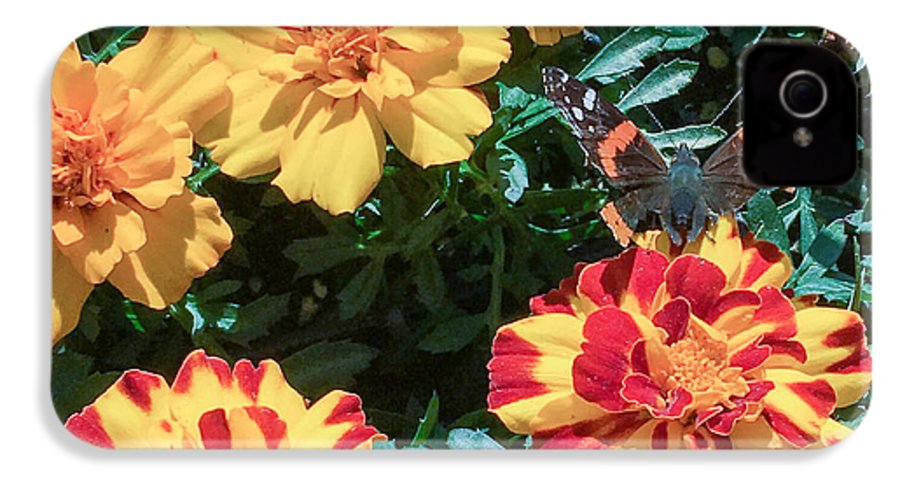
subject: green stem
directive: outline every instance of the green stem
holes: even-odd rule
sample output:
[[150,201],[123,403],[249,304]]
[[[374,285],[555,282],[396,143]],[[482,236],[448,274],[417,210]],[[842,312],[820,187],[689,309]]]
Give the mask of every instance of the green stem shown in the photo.
[[863,285],[865,274],[862,264],[861,251],[858,236],[854,236],[853,240],[854,258],[854,273],[855,277],[854,290],[850,301],[848,304],[848,308],[853,311],[860,312]]
[[505,246],[503,232],[501,225],[495,224],[492,229],[492,244],[493,258],[491,268],[491,295],[490,302],[487,313],[489,325],[491,328],[491,336],[499,327],[501,322],[502,298],[502,285],[505,260]]
[[143,27],[130,27],[118,35],[110,38],[103,46],[100,50],[92,54],[81,53],[95,64],[103,63],[111,58],[122,50],[122,42],[137,31]]

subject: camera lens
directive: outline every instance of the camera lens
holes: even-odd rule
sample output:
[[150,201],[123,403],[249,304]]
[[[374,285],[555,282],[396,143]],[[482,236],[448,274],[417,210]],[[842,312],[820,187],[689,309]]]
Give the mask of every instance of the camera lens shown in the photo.
[[780,96],[783,107],[792,115],[799,118],[809,118],[820,112],[827,100],[827,91],[826,86],[822,78],[813,72],[806,70],[799,70],[791,73],[783,80],[780,89]]

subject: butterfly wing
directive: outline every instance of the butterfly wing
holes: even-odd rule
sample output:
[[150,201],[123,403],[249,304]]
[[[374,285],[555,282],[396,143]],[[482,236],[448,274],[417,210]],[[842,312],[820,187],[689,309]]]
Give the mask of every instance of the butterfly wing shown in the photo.
[[658,212],[658,206],[664,204],[669,195],[667,184],[661,183],[630,191],[614,201],[607,203],[600,212],[601,216],[611,230],[616,241],[624,247],[628,245],[639,222],[646,217],[649,212]]
[[711,155],[703,166],[703,174],[706,200],[709,208],[717,214],[722,215],[736,211],[752,197],[759,188],[746,177],[743,165],[743,132],[740,128]]
[[613,186],[627,190],[661,182],[667,170],[667,165],[664,159],[629,118],[595,90],[556,67],[543,68],[543,82],[547,96],[572,127],[586,156],[587,162],[597,167],[602,171]]

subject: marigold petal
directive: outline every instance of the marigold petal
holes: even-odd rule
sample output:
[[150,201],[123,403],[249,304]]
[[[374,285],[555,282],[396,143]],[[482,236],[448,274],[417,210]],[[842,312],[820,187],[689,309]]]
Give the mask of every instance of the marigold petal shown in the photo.
[[684,246],[682,254],[695,254],[702,258],[712,262],[720,268],[727,278],[731,278],[738,269],[742,256],[742,241],[737,222],[733,215],[720,216],[715,223],[693,241]]
[[282,84],[303,78],[304,74],[295,68],[295,64],[294,55],[287,53],[278,53],[272,55],[260,64],[257,70],[260,75]]
[[565,278],[559,283],[559,287],[555,289],[551,289],[548,293],[532,297],[529,301],[529,306],[532,314],[563,313],[576,315],[577,305],[579,300],[577,292],[577,284],[580,273],[587,265],[586,263],[576,263],[573,276]]
[[290,140],[287,125],[300,113],[300,105],[315,88],[312,82],[282,84],[262,76],[254,71],[237,73],[228,80],[228,87],[235,101],[225,110],[209,122],[197,135],[197,142],[210,149],[213,160],[220,164],[224,173],[239,178],[252,177],[274,171],[278,168],[279,153],[283,143]]
[[132,252],[142,247],[146,241],[143,221],[138,213],[121,202],[111,201],[102,206],[90,209],[81,209],[84,225],[84,238],[69,245],[58,244],[60,251],[71,261],[74,268],[89,282],[96,284],[102,282],[120,261],[124,254]]
[[[622,395],[623,383],[632,370],[631,359],[631,352],[636,343],[645,338],[646,326],[642,326],[640,321],[626,312],[615,307],[604,307],[590,315],[584,325],[583,333],[585,341],[582,345],[582,353],[576,357],[572,370],[575,392],[585,399],[597,404],[607,411],[620,412],[627,409],[631,403]],[[655,327],[647,321],[652,332],[657,332]]]
[[755,313],[762,302],[759,295],[755,292],[747,290],[733,290],[726,293],[717,300],[707,314],[706,321],[713,326],[727,335],[733,335],[748,329]]
[[66,422],[66,426],[74,435],[87,442],[104,447],[115,448],[155,448],[159,449],[180,447],[182,436],[179,424],[173,419],[169,409],[170,395],[169,389],[164,379],[158,375],[136,370],[129,370],[122,374],[114,384],[89,406],[80,412],[71,416]]
[[386,145],[384,135],[373,114],[373,107],[359,96],[336,101],[325,94],[314,92],[304,103],[303,111],[289,126],[288,138],[283,145],[280,153],[281,171],[273,181],[292,202],[311,200],[333,214],[351,212],[361,205],[374,188],[380,178],[386,153]]
[[749,234],[743,239],[744,247],[739,266],[729,280],[729,287],[736,289],[742,289],[757,290],[765,286],[772,286],[780,289],[791,275],[793,269],[791,259],[773,244],[765,241],[754,240]]
[[223,62],[235,73],[256,69],[261,63],[277,52],[286,52],[285,47],[290,43],[290,37],[285,30],[274,27],[240,27],[191,27],[198,41],[214,48],[218,59]]
[[392,64],[387,58],[381,61],[381,69],[377,72],[373,72],[369,74],[365,83],[361,86],[363,91],[372,100],[376,107],[380,109],[382,107],[384,98],[393,99],[402,96],[410,96],[414,94],[415,90],[412,80],[401,70]]
[[61,254],[55,244],[52,247],[52,281],[53,285],[51,311],[52,322],[51,327],[52,342],[55,344],[61,338],[74,330],[78,325],[83,305],[93,288],[93,284],[86,281],[72,266],[70,260]]
[[854,430],[835,420],[829,419],[822,428],[822,433],[819,442],[811,447],[826,447],[831,446],[846,439]]
[[81,59],[76,46],[72,42],[58,59],[53,75],[51,89],[53,103],[55,107],[69,109],[76,111],[84,118],[88,118],[95,100],[99,92],[95,79],[96,67],[90,62],[85,62]]
[[159,210],[147,210],[135,203],[131,207],[142,217],[147,237],[147,243],[138,250],[127,254],[109,275],[109,279],[126,297],[157,309],[162,308],[180,299],[185,293],[193,279],[201,276],[218,263],[222,255],[230,248],[233,235],[229,226],[221,216],[218,206],[214,200],[196,195],[185,188],[182,194],[172,198]]
[[[772,340],[785,340],[794,336],[797,332],[797,326],[796,315],[792,304],[779,290],[773,287],[767,286],[759,290],[760,303],[749,322],[743,325],[733,324],[730,327],[737,332],[731,332],[728,339],[729,352],[735,352],[763,337]],[[740,327],[744,327],[739,331],[735,330]]]
[[52,228],[54,240],[61,245],[70,245],[84,238],[85,234],[85,229],[84,220],[81,209],[60,204],[54,204],[52,212]]
[[316,90],[336,99],[344,99],[356,95],[364,84],[361,82],[343,78],[342,78],[320,85]]
[[227,417],[227,431],[230,436],[228,446],[233,449],[275,449],[288,447],[289,443],[287,436],[287,424],[279,417],[279,413],[269,408],[257,406],[244,406],[230,410]]
[[177,122],[164,129],[153,117],[146,117],[140,124],[129,130],[115,150],[116,162],[103,168],[103,174],[118,187],[130,194],[146,208],[155,209],[162,207],[168,199],[181,193],[184,187],[183,178],[191,172],[193,165],[189,157],[192,151],[191,133],[186,122]]
[[141,90],[147,97],[149,113],[156,115],[163,122],[186,121],[195,132],[212,117],[227,106],[228,96],[225,81],[231,72],[225,64],[217,60],[217,55],[211,47],[198,43],[194,35],[189,29],[181,27],[155,27],[149,29],[147,34],[137,45],[121,52],[110,61],[110,67],[123,73],[132,87]]
[[836,394],[830,384],[794,370],[778,369],[769,369],[766,373],[766,379],[773,382],[775,387],[763,399],[764,410],[763,415],[768,423],[784,440],[796,447],[805,447],[815,442],[820,437],[822,428],[835,408],[836,402]]
[[299,423],[288,426],[292,447],[324,449],[370,449],[375,442],[387,440],[386,436],[380,433],[373,427],[365,424],[365,415],[361,408],[361,401],[358,396],[339,390],[330,392],[311,405],[306,414]]
[[245,396],[257,405],[269,408],[277,412],[279,417],[290,425],[298,422],[306,412],[306,402],[301,395],[288,384],[278,363],[271,360],[262,360],[256,368],[249,360],[241,359],[234,365],[233,376],[236,383],[235,387]]
[[574,35],[582,31],[584,27],[568,27],[564,26],[558,27],[535,27],[526,27],[529,36],[536,45],[545,46],[553,45],[560,41],[563,37]]
[[514,432],[528,434],[552,430],[583,420],[593,419],[603,411],[574,394],[572,371],[573,361],[580,351],[583,321],[574,316],[552,313],[532,317],[503,326],[497,332],[492,347],[493,357],[488,364],[490,383],[488,399],[488,409],[499,417]]
[[416,81],[439,87],[458,87],[478,84],[496,75],[502,63],[507,62],[511,55],[511,47],[507,39],[509,34],[505,28],[497,27],[460,27],[457,35],[453,36],[449,44],[441,48],[423,52],[392,50],[385,52],[385,57]]
[[457,28],[453,27],[391,27],[381,32],[381,36],[391,39],[407,49],[418,52],[430,51],[442,48],[448,46],[453,38],[457,33]]
[[589,433],[585,433],[581,432],[581,426],[569,426],[560,430],[540,445],[540,449],[607,449],[609,446]]
[[864,324],[859,314],[849,310],[821,307],[814,307],[797,312],[798,333],[795,337],[806,348],[807,360],[795,368],[799,370],[825,380],[835,389],[838,399],[836,404],[840,407],[854,403],[867,392],[871,384],[871,360],[868,350]]
[[718,300],[726,282],[725,275],[719,267],[711,262],[695,255],[687,254],[678,257],[669,265],[665,272],[665,292],[669,298],[684,297],[690,304],[692,313],[705,321]]
[[596,306],[615,305],[627,311],[639,312],[648,317],[659,286],[662,284],[668,261],[662,254],[644,249],[636,248],[627,250],[613,259],[605,260],[586,266],[579,275],[578,284],[578,293],[593,302]]
[[423,167],[459,161],[469,157],[474,147],[468,136],[481,134],[492,122],[491,113],[483,96],[478,92],[463,88],[448,88],[428,87],[409,97],[399,97],[395,99],[385,99],[378,116],[397,148],[412,161]]
[[729,436],[729,438],[736,449],[777,449],[785,447],[785,443],[773,428],[762,418],[751,422],[743,421],[736,423]]
[[648,421],[626,439],[622,443],[621,447],[633,449],[680,449],[684,447],[683,442],[684,428],[679,421],[659,420],[654,420]]
[[652,319],[652,323],[666,332],[667,336],[665,340],[665,344],[670,345],[680,340],[685,336],[690,320],[690,304],[683,298],[676,298],[663,305],[654,315]]

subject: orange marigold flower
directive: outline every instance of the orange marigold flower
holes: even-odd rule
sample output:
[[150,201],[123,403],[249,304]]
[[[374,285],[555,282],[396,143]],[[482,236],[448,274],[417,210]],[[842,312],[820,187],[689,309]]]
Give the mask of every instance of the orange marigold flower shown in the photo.
[[681,249],[673,248],[663,233],[641,235],[638,245],[611,259],[576,266],[575,276],[562,281],[559,288],[531,300],[532,316],[501,327],[493,341],[488,406],[511,431],[547,439],[545,447],[737,448],[802,447],[834,444],[851,430],[830,418],[835,408],[853,404],[868,391],[871,380],[871,365],[862,318],[856,312],[793,302],[780,290],[793,271],[789,258],[770,243],[740,237],[734,217],[723,217],[708,233]]
[[387,440],[385,436],[366,424],[359,396],[341,391],[333,390],[311,405],[287,383],[277,362],[263,359],[256,368],[249,360],[239,360],[232,370],[226,361],[206,355],[202,349],[187,355],[170,388],[164,378],[156,374],[138,370],[128,370],[90,405],[67,419],[66,428],[83,441],[106,448],[263,449],[300,448],[329,448],[338,449],[371,448],[374,442]]
[[481,134],[492,122],[490,110],[482,94],[471,86],[491,78],[512,53],[505,28],[492,28],[331,27],[325,28],[277,28],[195,29],[201,41],[216,48],[220,58],[237,72],[228,82],[235,105],[197,135],[226,173],[241,179],[280,170],[273,181],[292,202],[311,200],[333,214],[352,211],[359,207],[380,180],[386,153],[385,130],[397,148],[421,168],[467,159],[474,147],[468,136]]
[[158,309],[182,297],[192,279],[200,276],[217,263],[222,254],[231,246],[232,234],[213,199],[199,197],[186,189],[183,178],[191,172],[192,133],[227,106],[228,93],[225,81],[229,72],[225,65],[215,60],[213,49],[197,43],[190,30],[174,28],[151,29],[136,46],[121,52],[106,65],[81,60],[74,43],[60,57],[52,80],[53,318],[53,342],[76,328],[82,305],[95,284],[108,280],[129,298]]
[[581,32],[584,27],[563,26],[551,27],[553,26],[537,27],[526,27],[530,38],[534,43],[540,46],[548,46],[553,45],[560,41],[561,39]]

